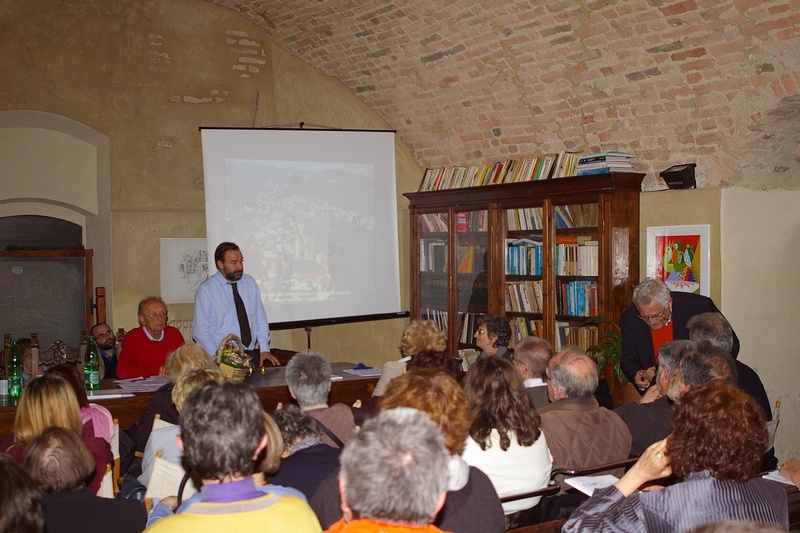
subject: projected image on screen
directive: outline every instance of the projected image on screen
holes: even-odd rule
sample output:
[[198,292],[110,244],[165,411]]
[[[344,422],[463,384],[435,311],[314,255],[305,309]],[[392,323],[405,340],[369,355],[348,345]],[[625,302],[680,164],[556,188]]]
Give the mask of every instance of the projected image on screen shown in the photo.
[[[232,189],[226,200],[225,222],[251,249],[258,250],[259,271],[263,278],[258,280],[264,299],[274,304],[331,301],[366,300],[374,291],[374,280],[359,273],[372,271],[374,267],[374,213],[370,208],[374,200],[374,173],[371,165],[313,163],[240,160],[227,160],[226,169]],[[253,262],[249,258],[246,263],[249,272]],[[253,224],[253,220],[262,220],[261,224]],[[346,236],[340,239],[332,238],[337,235]]]
[[257,279],[270,324],[309,322],[400,312],[397,220],[394,169],[394,142],[392,133],[306,130],[254,130],[202,129],[206,198],[207,237],[210,255],[220,242],[231,241],[240,245],[244,258],[245,272]]

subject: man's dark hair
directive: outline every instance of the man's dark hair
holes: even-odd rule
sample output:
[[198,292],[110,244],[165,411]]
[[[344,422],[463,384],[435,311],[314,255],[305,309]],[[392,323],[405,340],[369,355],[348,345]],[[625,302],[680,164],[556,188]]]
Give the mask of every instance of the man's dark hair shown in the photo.
[[691,317],[687,323],[690,339],[697,343],[705,341],[711,344],[717,348],[730,355],[734,344],[732,327],[728,321],[721,313],[715,312],[708,312]]
[[225,253],[228,251],[240,251],[240,248],[235,243],[229,242],[221,242],[217,247],[214,254],[215,265],[217,261],[224,261]]
[[273,412],[272,416],[279,429],[284,442],[284,448],[288,451],[301,441],[311,438],[319,440],[320,436],[320,430],[315,419],[303,411],[297,406],[293,404],[289,404]]
[[732,358],[722,350],[706,342],[696,343],[696,350],[689,351],[681,360],[679,365],[681,381],[690,387],[695,387],[713,381],[721,381],[727,384],[735,386],[737,382],[737,374],[735,365]]
[[261,402],[254,390],[246,384],[227,381],[220,384],[211,382],[203,383],[192,391],[187,398],[180,416],[181,437],[184,443],[183,467],[190,469],[202,479],[222,479],[229,475],[248,476],[252,474],[255,466],[253,456],[265,432]]

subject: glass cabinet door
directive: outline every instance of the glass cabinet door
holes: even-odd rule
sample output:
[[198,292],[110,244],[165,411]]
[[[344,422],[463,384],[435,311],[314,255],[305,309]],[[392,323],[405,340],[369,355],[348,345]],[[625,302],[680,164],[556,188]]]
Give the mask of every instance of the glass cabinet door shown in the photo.
[[419,244],[419,297],[420,307],[418,315],[421,320],[434,320],[445,333],[448,329],[448,293],[449,219],[447,212],[434,213],[420,214],[418,218]]
[[459,345],[474,345],[473,335],[480,317],[489,311],[489,293],[488,272],[490,260],[489,253],[488,210],[478,210],[455,212],[455,230],[456,262],[454,270],[456,277],[456,291],[458,318],[458,328],[457,337]]

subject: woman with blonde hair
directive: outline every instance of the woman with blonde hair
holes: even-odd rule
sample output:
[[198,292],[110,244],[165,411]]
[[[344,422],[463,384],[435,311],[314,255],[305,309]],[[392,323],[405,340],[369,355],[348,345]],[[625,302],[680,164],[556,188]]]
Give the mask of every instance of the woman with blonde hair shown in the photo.
[[91,435],[84,435],[78,400],[70,384],[62,377],[50,374],[46,374],[32,380],[23,390],[18,403],[14,424],[14,435],[0,443],[0,449],[21,462],[28,442],[49,427],[61,427],[71,431],[82,439],[91,453],[95,463],[94,475],[87,486],[90,492],[97,493],[107,464],[113,461],[109,444],[102,439]]
[[[218,368],[209,354],[200,346],[196,344],[185,344],[169,354],[163,366],[168,383],[155,391],[143,414],[127,431],[134,443],[136,451],[143,452],[148,441],[156,414],[164,421],[173,424],[178,424],[178,412],[172,400],[172,392],[175,383],[180,376],[193,370]],[[139,469],[134,466],[129,470],[132,474]]]

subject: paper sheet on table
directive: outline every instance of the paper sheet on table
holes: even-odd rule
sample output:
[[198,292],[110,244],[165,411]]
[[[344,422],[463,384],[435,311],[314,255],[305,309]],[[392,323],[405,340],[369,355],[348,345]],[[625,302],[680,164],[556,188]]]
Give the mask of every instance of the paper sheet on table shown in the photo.
[[763,477],[767,479],[785,484],[792,485],[796,485],[792,481],[785,477],[780,474],[778,470],[777,470],[766,473]]
[[612,475],[608,475],[585,476],[568,477],[564,479],[566,483],[591,497],[595,490],[605,488],[612,485],[618,481],[617,477]]
[[163,376],[154,376],[147,378],[132,379],[122,380],[117,380],[116,382],[124,391],[131,392],[153,392],[157,390],[167,383],[168,379]]

